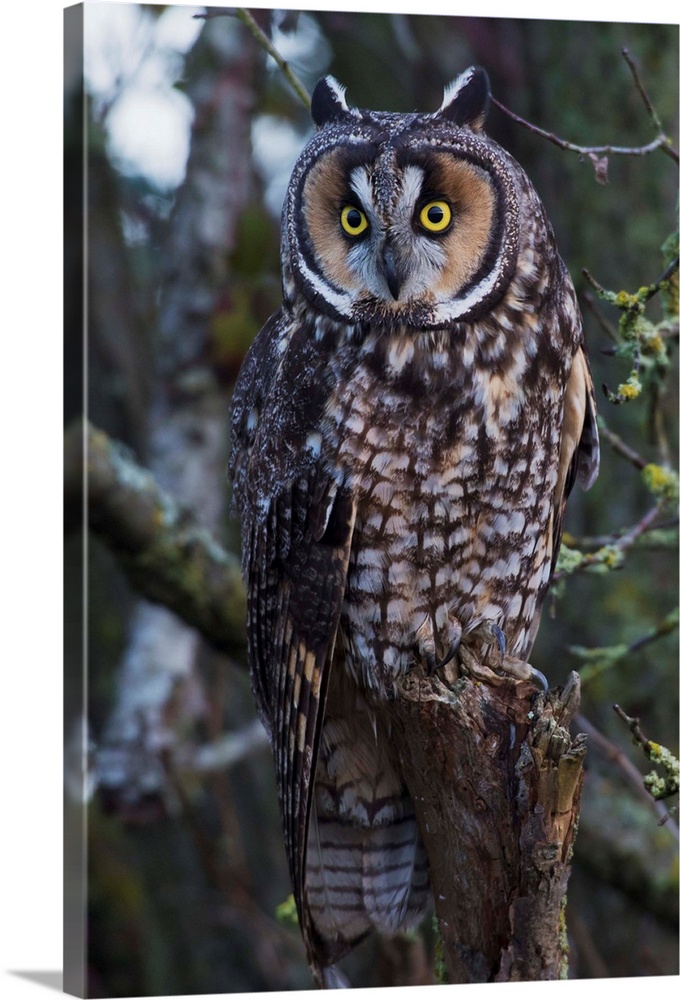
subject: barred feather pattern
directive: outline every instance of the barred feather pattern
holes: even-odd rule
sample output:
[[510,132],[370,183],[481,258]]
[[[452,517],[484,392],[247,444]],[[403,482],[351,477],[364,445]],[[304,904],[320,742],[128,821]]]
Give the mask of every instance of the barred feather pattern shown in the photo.
[[396,756],[385,721],[368,705],[341,665],[332,675],[318,758],[306,867],[306,897],[315,926],[329,944],[329,956],[335,960],[372,929],[391,935],[418,922],[429,904],[427,863],[411,802],[400,778]]

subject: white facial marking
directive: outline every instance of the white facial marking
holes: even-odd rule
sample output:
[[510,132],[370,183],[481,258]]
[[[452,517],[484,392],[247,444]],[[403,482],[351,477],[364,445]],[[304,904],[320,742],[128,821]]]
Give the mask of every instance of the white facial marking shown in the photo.
[[445,87],[443,99],[442,103],[437,113],[439,113],[449,106],[463,87],[467,85],[474,72],[474,68],[470,67],[449,84]]

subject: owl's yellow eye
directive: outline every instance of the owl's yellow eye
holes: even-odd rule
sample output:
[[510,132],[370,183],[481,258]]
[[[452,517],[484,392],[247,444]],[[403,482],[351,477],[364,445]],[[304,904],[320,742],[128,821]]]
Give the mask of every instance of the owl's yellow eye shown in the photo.
[[450,224],[452,217],[451,208],[447,202],[440,200],[436,200],[426,204],[422,209],[419,216],[420,223],[424,228],[430,232],[437,233],[443,232]]
[[351,236],[357,236],[363,233],[368,227],[369,223],[364,213],[359,209],[351,205],[346,205],[342,210],[340,220],[344,231]]

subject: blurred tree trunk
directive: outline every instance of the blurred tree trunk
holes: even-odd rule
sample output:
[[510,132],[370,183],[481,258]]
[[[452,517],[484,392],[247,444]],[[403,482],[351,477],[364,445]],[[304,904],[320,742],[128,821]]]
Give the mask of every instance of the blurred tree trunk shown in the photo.
[[[154,345],[156,375],[150,415],[147,450],[149,467],[159,485],[192,513],[195,522],[218,537],[222,534],[224,483],[228,449],[228,398],[210,362],[210,326],[218,299],[228,285],[238,222],[251,194],[250,127],[262,54],[249,34],[232,18],[208,20],[187,62],[187,93],[195,109],[191,148],[184,185],[179,189],[163,252],[162,293]],[[164,776],[159,754],[175,745],[178,729],[193,725],[204,711],[203,684],[197,667],[202,641],[198,633],[161,606],[140,600],[134,607],[129,626],[129,640],[120,668],[114,707],[107,725],[98,759],[98,780],[110,803],[124,797],[128,817],[136,800],[162,799]]]

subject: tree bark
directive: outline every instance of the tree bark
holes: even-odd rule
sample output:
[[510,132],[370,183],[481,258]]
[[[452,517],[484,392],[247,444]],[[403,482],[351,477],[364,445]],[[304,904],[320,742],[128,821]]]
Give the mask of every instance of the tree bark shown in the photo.
[[586,737],[570,737],[567,728],[579,702],[579,675],[572,674],[566,686],[540,695],[530,683],[503,676],[497,684],[479,684],[464,676],[449,686],[440,680],[413,673],[405,680],[391,713],[405,780],[414,801],[420,830],[425,842],[439,930],[449,981],[456,983],[498,981],[553,980],[567,976],[566,936],[563,916],[573,840],[578,817]]

